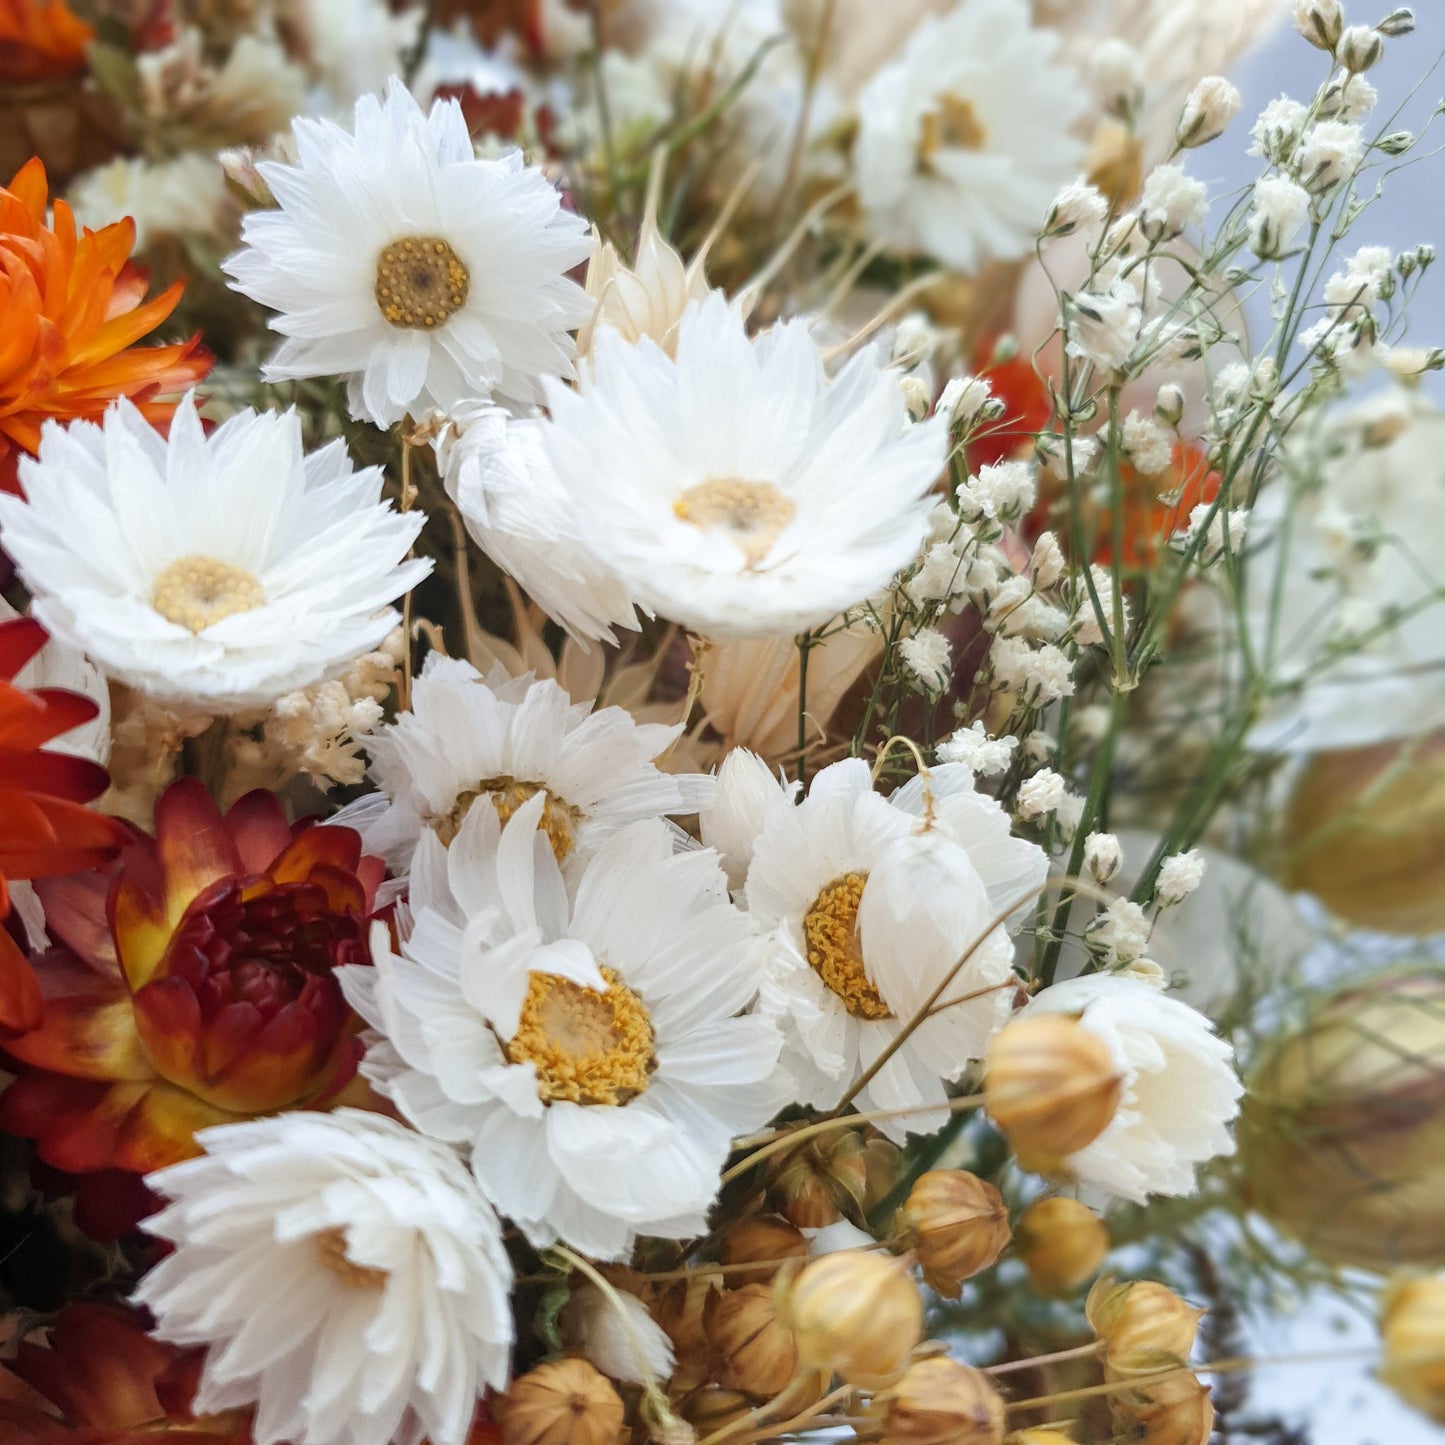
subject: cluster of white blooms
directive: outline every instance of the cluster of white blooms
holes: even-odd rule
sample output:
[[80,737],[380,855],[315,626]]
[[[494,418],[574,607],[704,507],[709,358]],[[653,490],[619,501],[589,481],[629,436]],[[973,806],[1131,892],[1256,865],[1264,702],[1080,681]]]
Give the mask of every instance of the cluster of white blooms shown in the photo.
[[948,685],[951,677],[951,649],[947,637],[937,629],[925,628],[912,634],[899,643],[899,655],[904,665],[926,693],[939,693]]
[[1150,922],[1144,910],[1139,904],[1124,898],[1115,898],[1091,923],[1085,935],[1087,944],[1108,965],[1131,963],[1145,954],[1152,931]]
[[1203,224],[1207,211],[1207,188],[1203,183],[1190,176],[1177,164],[1164,164],[1155,168],[1145,180],[1140,211],[1140,228],[1150,241],[1168,240],[1180,235],[1186,228]]
[[1227,554],[1236,556],[1243,544],[1250,517],[1250,508],[1227,509],[1208,503],[1200,503],[1191,510],[1188,528],[1174,540],[1180,548],[1194,548],[1202,565],[1207,566],[1217,562]]
[[976,721],[967,727],[960,729],[938,745],[936,750],[939,763],[963,765],[979,776],[993,776],[1005,772],[1011,765],[1018,746],[1018,738],[1011,735],[991,738],[982,721]]
[[1198,849],[1167,856],[1161,863],[1156,880],[1156,899],[1162,906],[1171,906],[1181,902],[1196,890],[1203,881],[1205,869],[1205,858]]
[[1133,466],[1142,473],[1152,476],[1166,471],[1173,462],[1174,440],[1170,432],[1152,417],[1145,417],[1131,410],[1120,429],[1123,448]]
[[1016,695],[1019,700],[1031,706],[1041,707],[1074,693],[1073,661],[1063,649],[1053,644],[1035,645],[1021,637],[999,636],[994,639],[989,652],[989,664],[992,680],[997,688]]

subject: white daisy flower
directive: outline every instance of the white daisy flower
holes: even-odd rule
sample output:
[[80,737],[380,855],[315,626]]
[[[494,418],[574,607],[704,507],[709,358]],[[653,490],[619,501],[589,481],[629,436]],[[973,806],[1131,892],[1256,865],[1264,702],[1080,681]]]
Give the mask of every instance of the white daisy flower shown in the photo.
[[1150,1194],[1187,1195],[1196,1191],[1195,1167],[1235,1149],[1229,1126],[1237,1115],[1243,1087],[1235,1071],[1231,1046],[1215,1035],[1211,1021],[1186,1004],[1135,978],[1095,973],[1052,985],[1035,996],[1019,1016],[1056,1012],[1078,1016],[1080,1025],[1106,1042],[1124,1081],[1124,1095],[1112,1121],[1099,1137],[1065,1161],[1077,1180],[1141,1204]]
[[902,254],[925,253],[958,270],[971,271],[989,259],[1005,260],[1027,254],[1056,194],[1079,173],[1084,150],[1070,132],[1086,105],[1079,77],[1053,61],[1060,44],[1057,34],[1031,27],[1028,6],[1020,0],[964,0],[944,16],[929,16],[913,32],[900,54],[876,74],[861,95],[853,164],[866,222],[875,238]]
[[331,1113],[300,1112],[202,1131],[197,1138],[207,1153],[148,1176],[147,1184],[172,1201],[144,1227],[176,1248],[142,1279],[133,1298],[156,1314],[158,1337],[181,1345],[209,1347],[194,1407],[201,1416],[256,1404],[253,1434],[258,1445],[379,1445],[428,1437],[433,1445],[464,1445],[478,1396],[486,1388],[506,1385],[513,1334],[510,1267],[497,1218],[454,1153],[379,1115],[344,1108]]
[[541,823],[560,861],[589,848],[609,833],[637,820],[696,812],[714,798],[715,781],[703,775],[662,773],[653,762],[678,738],[680,727],[637,723],[626,709],[577,703],[554,681],[527,675],[514,679],[498,664],[485,678],[466,661],[431,654],[413,684],[412,707],[365,740],[380,793],[351,806],[342,820],[361,830],[368,849],[400,868],[423,832],[430,829],[449,845],[475,801],[486,798],[506,822],[525,801],[545,792],[547,800]]
[[917,552],[927,531],[927,493],[943,466],[947,443],[946,418],[909,426],[896,376],[872,350],[853,357],[831,381],[805,321],[787,322],[752,340],[738,311],[717,292],[681,320],[674,359],[646,339],[632,346],[603,328],[577,390],[547,382],[551,420],[540,424],[543,446],[575,517],[575,528],[641,606],[715,641],[802,631],[827,620],[889,583]]
[[101,424],[46,425],[36,460],[21,461],[26,500],[0,495],[0,536],[34,598],[33,612],[54,636],[85,653],[108,675],[166,702],[228,713],[258,706],[342,672],[353,659],[376,648],[400,619],[389,603],[418,584],[431,570],[430,560],[403,560],[426,520],[420,511],[402,515],[381,500],[382,469],[354,470],[340,440],[307,456],[298,414],[241,412],[205,436],[191,394],[182,401],[165,439],[124,398],[108,409]]
[[613,834],[581,867],[570,892],[553,853],[537,832],[548,798],[538,793],[503,827],[492,808],[471,810],[449,850],[430,834],[421,839],[412,863],[411,930],[395,955],[384,926],[373,932],[374,967],[341,970],[345,995],[387,1042],[369,1051],[363,1069],[421,1132],[472,1148],[472,1167],[487,1196],[540,1248],[560,1240],[597,1259],[623,1258],[638,1234],[681,1239],[703,1233],[733,1137],[759,1129],[784,1101],[776,1075],[780,1038],[770,1020],[738,1015],[756,994],[761,959],[752,922],[729,902],[715,855],[705,849],[676,852],[667,826],[653,819]]
[[281,207],[245,217],[242,248],[222,265],[238,290],[280,314],[270,324],[287,338],[263,372],[270,381],[348,374],[353,414],[381,426],[487,394],[522,402],[537,400],[540,374],[570,375],[573,330],[590,314],[584,293],[565,273],[588,258],[593,245],[584,220],[563,210],[560,195],[538,168],[525,168],[520,150],[495,159],[477,159],[458,102],[438,101],[427,116],[400,81],[392,79],[383,100],[364,95],[358,102],[351,134],[325,119],[298,118],[293,124],[300,164],[263,163],[258,168]]
[[760,996],[759,1010],[783,1022],[787,1043],[784,1064],[798,1080],[801,1099],[821,1108],[833,1108],[891,1044],[963,955],[973,952],[940,999],[945,1006],[921,1023],[858,1096],[859,1109],[918,1108],[918,1113],[878,1123],[893,1138],[936,1129],[945,1121],[946,1086],[983,1055],[989,1038],[1008,1018],[1013,1005],[1013,945],[999,915],[1026,906],[1046,876],[1047,859],[1037,846],[1010,836],[1007,816],[995,801],[974,791],[971,771],[959,765],[940,766],[887,799],[874,792],[868,766],[849,759],[822,770],[797,808],[769,810],[747,874],[748,909],[770,934],[770,968]]

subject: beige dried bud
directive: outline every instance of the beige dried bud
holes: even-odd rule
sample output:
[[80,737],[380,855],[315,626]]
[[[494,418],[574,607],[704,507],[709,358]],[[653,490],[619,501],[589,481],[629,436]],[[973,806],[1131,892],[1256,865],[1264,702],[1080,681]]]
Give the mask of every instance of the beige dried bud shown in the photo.
[[1002,1445],[1005,1425],[1004,1402],[986,1374],[941,1354],[913,1362],[879,1400],[884,1406],[885,1445]]
[[1067,1298],[1096,1274],[1109,1250],[1109,1233],[1106,1225],[1093,1211],[1079,1201],[1065,1197],[1048,1197],[1037,1200],[1021,1214],[1015,1236],[1015,1253],[1027,1267],[1034,1292],[1047,1298]]
[[1072,1427],[1069,1421],[1030,1427],[1010,1433],[1006,1438],[1005,1445],[1073,1445]]
[[1022,1167],[1037,1172],[1058,1172],[1064,1160],[1096,1139],[1112,1120],[1123,1092],[1123,1081],[1105,1042],[1066,1014],[1045,1014],[1013,1021],[996,1034],[988,1048],[984,1081],[985,1108],[1012,1146]]
[[711,1353],[705,1322],[707,1302],[720,1291],[720,1276],[693,1271],[686,1279],[675,1282],[653,1304],[651,1313],[673,1344],[676,1362],[671,1382],[675,1388],[686,1389],[701,1384],[711,1376]]
[[572,1358],[538,1366],[514,1381],[506,1393],[493,1407],[505,1445],[614,1445],[624,1421],[623,1402],[608,1379],[584,1360]]
[[[777,1215],[758,1215],[745,1218],[730,1226],[723,1235],[720,1246],[721,1262],[729,1267],[725,1278],[730,1286],[771,1281],[784,1260],[806,1258],[809,1250],[808,1240],[797,1227]],[[755,1270],[736,1269],[731,1267],[760,1261],[760,1267]]]
[[948,1298],[958,1299],[963,1282],[993,1265],[1010,1242],[1011,1234],[1006,1206],[996,1187],[965,1170],[931,1170],[919,1177],[903,1207],[900,1217],[928,1285]]
[[1196,148],[1218,138],[1240,111],[1242,98],[1238,89],[1223,76],[1205,76],[1198,82],[1186,100],[1177,128],[1176,139],[1181,148]]
[[754,1400],[744,1392],[726,1389],[716,1385],[705,1385],[689,1394],[678,1405],[679,1413],[697,1432],[700,1437],[706,1437],[750,1413],[756,1408]]
[[922,1297],[905,1263],[890,1256],[865,1251],[842,1251],[813,1260],[793,1278],[784,1277],[777,1287],[780,1315],[791,1327],[796,1337],[799,1357],[804,1364],[841,1375],[847,1382],[867,1389],[886,1385],[903,1367],[924,1333]]
[[780,1214],[799,1229],[820,1228],[837,1222],[847,1213],[855,1216],[866,1207],[869,1181],[869,1158],[862,1134],[855,1130],[837,1130],[823,1135],[784,1155],[770,1181],[770,1195]]
[[1402,1399],[1437,1423],[1445,1425],[1445,1274],[1401,1282],[1387,1291],[1382,1300],[1381,1328],[1384,1344],[1384,1361],[1379,1372],[1382,1380]]
[[705,1311],[705,1324],[715,1363],[716,1380],[726,1388],[743,1391],[755,1397],[771,1398],[785,1388],[798,1373],[799,1349],[791,1330],[780,1318],[772,1287],[766,1284],[749,1284],[737,1289],[720,1292],[709,1298]]
[[1209,1445],[1212,1436],[1215,1416],[1208,1388],[1191,1371],[1180,1370],[1111,1397],[1111,1412],[1120,1439],[1144,1445]]
[[1353,25],[1346,28],[1342,33],[1336,49],[1337,62],[1346,70],[1352,73],[1360,73],[1371,68],[1382,59],[1384,51],[1384,39],[1375,28],[1367,25]]
[[1294,19],[1297,30],[1312,46],[1332,53],[1338,44],[1344,27],[1344,16],[1340,0],[1294,0]]
[[1151,1281],[1121,1283],[1106,1278],[1097,1282],[1088,1295],[1085,1308],[1087,1321],[1105,1345],[1105,1363],[1113,1379],[1153,1373],[1170,1365],[1187,1363],[1192,1351],[1204,1310],[1190,1305],[1162,1284]]

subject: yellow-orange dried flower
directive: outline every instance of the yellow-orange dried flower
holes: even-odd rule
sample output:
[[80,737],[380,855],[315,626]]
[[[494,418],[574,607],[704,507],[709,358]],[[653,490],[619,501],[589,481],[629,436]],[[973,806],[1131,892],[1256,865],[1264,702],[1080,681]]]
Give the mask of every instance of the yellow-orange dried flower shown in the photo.
[[515,1380],[503,1397],[492,1405],[506,1445],[615,1445],[624,1420],[624,1405],[610,1381],[585,1360],[570,1358],[539,1366]]
[[848,1212],[856,1213],[866,1207],[869,1178],[869,1158],[862,1134],[858,1130],[832,1130],[785,1154],[770,1179],[770,1196],[776,1208],[787,1220],[800,1229],[819,1228],[838,1222]]
[[1004,1435],[1005,1419],[1004,1402],[986,1374],[943,1355],[936,1355],[912,1363],[882,1399],[885,1407],[884,1424],[886,1445],[1000,1445]]
[[985,1064],[984,1090],[986,1110],[1009,1140],[1022,1167],[1044,1173],[1060,1171],[1064,1160],[1096,1139],[1111,1122],[1122,1095],[1123,1081],[1105,1042],[1066,1014],[1044,1014],[1017,1020],[1005,1026],[990,1043]]
[[1189,1370],[1177,1370],[1158,1379],[1111,1396],[1111,1411],[1119,1439],[1143,1445],[1210,1445],[1215,1417],[1209,1389]]
[[[725,1278],[730,1286],[770,1281],[784,1260],[805,1258],[808,1253],[808,1240],[797,1227],[777,1215],[754,1215],[738,1221],[727,1229],[721,1238],[720,1253],[722,1263],[729,1267]],[[731,1267],[759,1261],[759,1268],[751,1271]]]
[[1015,1235],[1015,1253],[1028,1268],[1032,1288],[1037,1294],[1051,1298],[1064,1298],[1074,1293],[1097,1272],[1109,1250],[1109,1232],[1103,1221],[1089,1208],[1073,1198],[1043,1197],[1029,1206],[1020,1217]]
[[780,1318],[772,1287],[766,1284],[752,1284],[719,1293],[709,1298],[705,1312],[706,1329],[715,1362],[716,1380],[726,1388],[743,1391],[755,1397],[772,1397],[785,1388],[797,1375],[800,1354],[792,1332]]
[[812,1260],[795,1278],[779,1281],[780,1313],[796,1334],[799,1356],[804,1364],[838,1374],[849,1383],[868,1389],[886,1385],[903,1367],[924,1333],[922,1299],[906,1264],[893,1257],[872,1252],[846,1250]]
[[958,1298],[963,1282],[993,1265],[1010,1242],[1011,1234],[1006,1206],[996,1187],[965,1170],[930,1170],[919,1177],[901,1211],[901,1220],[908,1232],[909,1243],[922,1267],[926,1283],[947,1298]]
[[1386,1292],[1382,1302],[1381,1329],[1384,1345],[1384,1360],[1379,1375],[1399,1397],[1437,1423],[1445,1425],[1445,1274],[1401,1282]]
[[1092,1287],[1086,1302],[1086,1318],[1098,1337],[1104,1342],[1106,1367],[1116,1377],[1150,1373],[1169,1366],[1189,1361],[1204,1310],[1190,1305],[1162,1284],[1152,1281],[1122,1283],[1105,1278]]

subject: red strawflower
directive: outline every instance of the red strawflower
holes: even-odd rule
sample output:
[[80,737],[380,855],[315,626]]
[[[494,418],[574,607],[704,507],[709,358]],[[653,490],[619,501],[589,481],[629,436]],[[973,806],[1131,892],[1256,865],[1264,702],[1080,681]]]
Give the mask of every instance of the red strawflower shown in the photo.
[[87,48],[95,36],[93,27],[75,15],[64,0],[0,0],[0,83],[27,84],[66,78],[81,73],[87,66]]
[[362,855],[359,835],[344,827],[288,825],[279,801],[269,792],[250,793],[223,816],[199,781],[184,778],[167,789],[156,809],[156,836],[128,847],[110,873],[81,873],[40,886],[49,925],[63,944],[36,961],[46,1006],[39,1026],[5,1044],[20,1074],[0,1099],[0,1126],[35,1140],[42,1160],[72,1174],[114,1168],[144,1173],[198,1153],[193,1134],[201,1128],[296,1107],[326,1107],[365,1098],[365,1087],[355,1078],[360,1020],[344,1001],[333,970],[344,964],[369,962],[367,922],[384,866]]
[[[0,622],[0,922],[11,911],[6,880],[34,879],[94,867],[115,854],[125,836],[121,824],[84,806],[108,786],[108,773],[95,762],[43,750],[45,743],[97,716],[96,705],[82,696],[59,689],[26,689],[15,686],[12,679],[46,641],[46,632],[36,621],[24,618]],[[0,925],[0,1028],[13,1031],[35,1027],[42,1009],[39,988],[31,967],[9,932]]]

